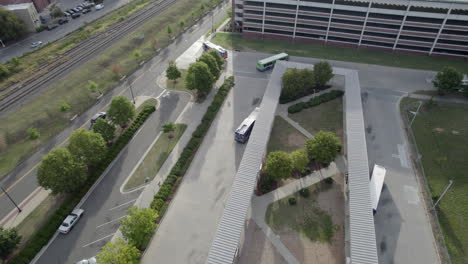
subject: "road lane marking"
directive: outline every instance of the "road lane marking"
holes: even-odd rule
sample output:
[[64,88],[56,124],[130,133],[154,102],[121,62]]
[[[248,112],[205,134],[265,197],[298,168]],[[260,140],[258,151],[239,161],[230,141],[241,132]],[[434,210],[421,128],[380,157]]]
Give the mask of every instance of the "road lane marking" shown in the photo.
[[109,211],[111,211],[126,205],[130,203],[134,202],[138,199],[135,199],[128,201],[124,203],[109,209]]
[[117,221],[128,216],[129,215],[126,215],[122,216],[113,220],[110,221],[102,224],[96,227],[97,228],[99,228],[103,226]]
[[83,246],[82,247],[84,248],[98,242],[103,240],[114,235],[116,233],[112,233],[112,234],[106,236],[94,241]]

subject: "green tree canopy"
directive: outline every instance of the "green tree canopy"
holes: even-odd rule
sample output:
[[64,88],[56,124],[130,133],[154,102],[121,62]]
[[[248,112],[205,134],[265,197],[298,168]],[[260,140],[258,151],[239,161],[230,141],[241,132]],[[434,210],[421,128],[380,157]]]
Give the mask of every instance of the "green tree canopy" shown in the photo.
[[317,161],[328,165],[332,162],[341,150],[341,146],[339,138],[334,134],[330,132],[320,131],[313,138],[306,140],[306,149],[309,159],[314,159]]
[[106,144],[102,136],[98,133],[81,128],[74,131],[71,136],[67,148],[77,161],[82,162],[87,165],[94,165],[101,161],[104,157],[106,153]]
[[187,75],[186,80],[186,84],[188,89],[192,90],[196,90],[199,97],[202,98],[206,96],[211,90],[213,85],[214,78],[209,69],[206,63],[200,61],[190,65]]
[[61,17],[64,16],[64,12],[62,10],[58,5],[54,4],[50,7],[50,16],[53,18]]
[[114,242],[108,242],[97,255],[97,262],[100,264],[139,264],[140,253],[138,249],[132,245],[128,244],[123,239],[119,238]]
[[299,171],[302,172],[304,171],[309,162],[309,159],[305,150],[301,149],[295,151],[290,154],[292,162],[292,165],[294,169]]
[[43,157],[38,169],[37,176],[39,185],[46,189],[50,189],[54,194],[61,193],[70,193],[80,188],[86,180],[85,166],[83,163],[75,161],[71,153],[65,148],[55,148]]
[[267,157],[265,171],[270,178],[277,180],[284,179],[288,178],[291,174],[293,170],[293,166],[291,158],[288,153],[281,151],[276,151],[274,152],[270,152]]
[[307,69],[299,69],[293,68],[286,71],[282,77],[282,85],[283,85],[281,94],[280,99],[281,102],[287,102],[292,101],[308,94],[312,92],[312,91],[315,86],[314,71]]
[[4,64],[0,63],[0,80],[1,80],[9,76],[10,75],[10,71],[8,69]]
[[333,71],[332,66],[327,62],[325,60],[314,65],[314,71],[313,69],[315,84],[317,88],[323,88],[330,81],[333,76]]
[[218,79],[221,71],[217,61],[216,60],[211,54],[207,53],[203,53],[198,59],[197,61],[200,61],[206,63],[211,73],[214,77],[214,79]]
[[0,227],[0,257],[3,261],[4,260],[16,249],[21,240],[21,236],[17,234],[17,230],[13,228],[11,229],[5,229],[2,227]]
[[169,80],[173,80],[174,81],[181,77],[181,73],[174,61],[170,61],[169,64],[169,65],[166,71],[166,76]]
[[133,245],[140,250],[144,250],[147,244],[154,233],[156,225],[155,222],[158,215],[156,211],[150,208],[144,208],[140,209],[134,206],[129,209],[129,215],[121,220],[120,219],[121,229],[122,235],[126,238],[129,243]]
[[457,71],[455,68],[451,67],[445,67],[439,72],[438,72],[433,82],[434,87],[438,89],[439,94],[444,94],[452,91],[456,89],[461,86],[463,78],[463,74]]
[[219,52],[213,49],[212,49],[207,52],[205,53],[207,53],[213,57],[216,61],[218,65],[220,70],[222,69],[224,64],[224,60],[219,53]]
[[11,40],[15,40],[23,36],[26,32],[26,27],[23,21],[15,14],[11,11],[0,8],[0,39],[4,41]]
[[102,118],[98,118],[92,128],[94,132],[95,132],[101,135],[103,139],[107,142],[109,142],[113,140],[115,135],[115,130],[116,130],[115,126],[107,122],[107,121]]
[[171,122],[168,122],[163,125],[163,132],[165,133],[169,133],[168,137],[171,138],[174,136],[173,133],[176,129],[176,125],[175,124]]
[[114,97],[112,101],[109,109],[107,113],[107,115],[109,118],[113,123],[122,127],[126,126],[130,120],[132,120],[135,116],[135,107],[127,98],[127,97],[120,95],[122,96],[118,96]]

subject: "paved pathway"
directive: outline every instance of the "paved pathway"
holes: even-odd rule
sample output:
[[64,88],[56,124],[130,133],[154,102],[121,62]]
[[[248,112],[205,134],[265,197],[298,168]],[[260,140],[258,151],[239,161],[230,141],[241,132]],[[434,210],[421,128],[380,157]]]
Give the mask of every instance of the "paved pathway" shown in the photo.
[[420,94],[416,94],[412,93],[413,94],[408,94],[408,97],[416,99],[426,100],[430,100],[431,98],[435,101],[439,102],[456,103],[464,104],[468,104],[468,97],[467,99],[459,98],[444,97],[438,96],[433,96]]
[[252,215],[251,217],[263,231],[275,248],[289,264],[299,264],[299,262],[281,241],[279,236],[275,234],[265,221],[265,217],[268,206],[273,202],[281,199],[287,196],[297,192],[301,189],[312,185],[326,178],[331,177],[339,172],[337,165],[333,162],[329,167],[321,170],[321,172],[315,172],[307,176],[294,181],[273,191],[261,196],[254,196],[252,200]]

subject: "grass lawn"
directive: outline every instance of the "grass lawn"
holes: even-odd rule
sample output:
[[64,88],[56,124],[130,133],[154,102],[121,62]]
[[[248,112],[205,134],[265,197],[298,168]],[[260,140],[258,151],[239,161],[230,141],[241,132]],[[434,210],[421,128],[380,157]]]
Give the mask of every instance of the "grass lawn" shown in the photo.
[[[438,205],[438,214],[440,223],[451,259],[454,264],[468,263],[468,197],[467,193],[468,187],[468,105],[439,103],[435,107],[422,107],[412,126],[418,148],[422,157],[421,159],[432,197],[437,198],[444,190],[451,179],[455,182]],[[418,107],[417,100],[405,98],[402,102],[401,107],[410,106],[409,110],[414,111]]]
[[343,134],[343,109],[342,98],[338,98],[331,101],[321,104],[317,106],[305,109],[300,112],[292,114],[289,114],[289,117],[303,127],[308,131],[313,134],[317,133],[321,130],[333,132],[341,138]]
[[60,195],[54,196],[55,195],[50,195],[46,198],[16,227],[18,232],[22,237],[18,250],[19,249],[23,248],[27,241],[29,241],[38,230],[48,221],[50,216],[59,208],[64,199],[64,195]]
[[[309,197],[305,198],[296,193],[274,202],[268,206],[265,218],[268,225],[277,233],[286,228],[292,229],[308,238],[312,241],[317,241],[325,243],[331,243],[334,234],[336,229],[331,216],[326,212],[318,207],[315,200],[319,191],[332,187],[331,185],[321,182],[307,188],[310,193]],[[297,205],[290,205],[287,200],[293,196],[297,201]]]
[[363,49],[331,46],[320,44],[304,43],[274,40],[248,39],[243,39],[239,34],[222,33],[218,33],[211,41],[228,49],[235,49],[247,51],[252,50],[265,52],[274,54],[284,52],[294,56],[298,56],[320,58],[330,60],[348,61],[352,62],[372,64],[399,67],[438,71],[445,66],[451,66],[468,75],[468,61],[464,60],[439,57],[396,53]]
[[186,69],[179,69],[180,73],[181,71],[181,76],[179,79],[178,78],[174,84],[174,81],[167,79],[166,83],[166,87],[170,89],[183,90],[183,91],[194,92],[186,88],[186,84],[185,80],[187,75],[188,70]]
[[[69,120],[71,116],[82,113],[97,102],[96,94],[88,90],[88,80],[93,80],[99,85],[98,90],[103,93],[110,91],[119,83],[119,77],[125,75],[127,76],[140,67],[140,63],[148,60],[173,41],[172,37],[183,31],[179,23],[183,20],[187,28],[196,23],[197,19],[214,7],[221,0],[211,1],[205,0],[203,12],[200,8],[202,1],[180,0],[178,2],[142,26],[132,34],[109,48],[93,60],[86,63],[46,90],[4,118],[0,122],[0,179],[4,176],[21,162],[33,153],[41,146],[69,125]],[[41,134],[40,138],[34,142],[30,142],[26,137],[26,130],[32,127],[38,129]],[[72,106],[69,112],[60,112],[60,105],[65,102]],[[169,25],[172,29],[173,34],[170,38],[166,32]],[[134,56],[136,50],[141,56]]]
[[292,126],[280,116],[276,116],[275,118],[273,127],[270,135],[270,139],[267,148],[267,152],[276,151],[285,151],[290,152],[294,151],[298,149],[304,148],[305,142],[307,138],[300,132]]
[[129,180],[124,187],[124,190],[130,190],[134,188],[138,187],[144,184],[146,179],[152,180],[156,175],[159,170],[162,166],[184,132],[188,125],[182,124],[176,124],[176,129],[174,133],[174,137],[170,140],[167,134],[163,133],[158,139],[139,166],[131,176]]

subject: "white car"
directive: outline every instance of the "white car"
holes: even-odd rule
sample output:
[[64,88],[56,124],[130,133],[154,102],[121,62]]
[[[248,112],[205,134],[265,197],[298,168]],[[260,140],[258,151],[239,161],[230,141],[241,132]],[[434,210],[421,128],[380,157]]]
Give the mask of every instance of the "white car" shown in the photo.
[[69,233],[70,231],[76,223],[81,217],[83,215],[84,211],[83,209],[74,209],[71,214],[66,217],[66,218],[60,226],[59,228],[59,232],[65,234]]
[[99,4],[95,6],[96,11],[97,10],[99,10],[105,7],[104,6],[103,4]]
[[38,41],[36,42],[32,42],[30,46],[32,47],[30,48],[35,48],[40,46],[44,43],[42,41]]
[[98,264],[96,258],[94,257],[88,259],[84,259],[76,263],[77,264]]

